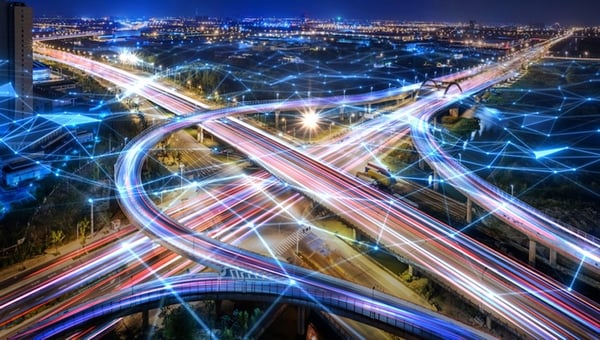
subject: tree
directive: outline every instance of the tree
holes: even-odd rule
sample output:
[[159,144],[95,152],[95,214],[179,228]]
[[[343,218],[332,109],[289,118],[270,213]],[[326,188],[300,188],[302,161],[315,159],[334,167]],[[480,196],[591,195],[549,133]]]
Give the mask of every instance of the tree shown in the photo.
[[164,325],[162,336],[167,340],[174,339],[172,340],[181,339],[193,339],[197,337],[198,333],[198,327],[195,318],[190,314],[189,309],[180,305],[176,307],[167,309],[164,313],[163,325]]
[[51,233],[51,241],[53,245],[54,243],[55,249],[55,254],[57,255],[59,254],[58,249],[58,245],[64,240],[65,236],[64,232],[61,230],[52,230]]
[[80,242],[83,248],[84,247],[85,247],[87,235],[86,234],[87,232],[90,228],[90,221],[86,218],[82,219],[77,225],[77,229],[79,232]]

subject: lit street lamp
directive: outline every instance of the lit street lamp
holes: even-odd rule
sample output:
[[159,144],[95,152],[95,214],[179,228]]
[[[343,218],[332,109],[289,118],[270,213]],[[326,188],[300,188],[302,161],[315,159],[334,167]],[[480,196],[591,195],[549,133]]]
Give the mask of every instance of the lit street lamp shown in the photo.
[[88,198],[88,202],[90,203],[90,221],[91,233],[91,237],[95,236],[94,235],[94,201],[92,198]]

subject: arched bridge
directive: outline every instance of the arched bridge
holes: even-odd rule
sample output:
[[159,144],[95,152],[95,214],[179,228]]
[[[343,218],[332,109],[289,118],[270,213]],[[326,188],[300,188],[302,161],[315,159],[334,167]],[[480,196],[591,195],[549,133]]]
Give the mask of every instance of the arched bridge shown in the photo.
[[449,81],[443,81],[431,78],[429,78],[422,82],[417,92],[417,96],[420,95],[421,90],[424,88],[433,88],[437,90],[439,90],[445,87],[444,94],[445,95],[447,94],[449,90],[452,86],[456,86],[460,91],[462,94],[463,90],[457,80]]

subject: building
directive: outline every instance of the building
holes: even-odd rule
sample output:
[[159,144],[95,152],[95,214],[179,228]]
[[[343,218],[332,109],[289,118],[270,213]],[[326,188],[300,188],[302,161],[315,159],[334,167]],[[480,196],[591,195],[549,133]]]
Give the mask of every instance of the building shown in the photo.
[[32,19],[33,14],[31,8],[26,6],[23,2],[8,2],[4,0],[0,0],[0,86],[10,84],[14,90],[15,94],[14,99],[4,100],[0,103],[0,123],[32,116],[33,98],[33,80]]
[[51,73],[50,68],[46,65],[38,61],[33,61],[33,81],[34,83],[38,83],[47,81],[51,79]]

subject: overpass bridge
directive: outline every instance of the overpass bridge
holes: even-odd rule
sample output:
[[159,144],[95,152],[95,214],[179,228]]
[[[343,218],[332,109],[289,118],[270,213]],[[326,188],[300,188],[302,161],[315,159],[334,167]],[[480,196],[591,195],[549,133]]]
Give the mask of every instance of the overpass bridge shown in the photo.
[[[198,123],[215,118],[219,116],[225,116],[229,114],[242,114],[282,108],[291,109],[307,103],[295,102],[290,102],[270,104],[264,104],[257,107],[245,107],[241,109],[234,110],[232,109],[215,112],[210,113],[202,117],[198,117],[195,123]],[[131,195],[137,199],[145,200],[143,192],[137,192],[140,189],[135,187],[135,179],[128,178],[126,179],[119,179],[119,181],[128,181],[129,185],[134,185],[134,187],[120,186],[119,190],[131,190],[138,193],[121,193],[124,195]],[[331,104],[336,101],[341,102],[343,98],[323,98],[311,99],[310,104],[317,107],[321,104],[325,106]],[[193,259],[204,260],[191,250],[191,241],[188,250],[182,250]],[[152,224],[157,223],[162,223],[172,228],[178,228],[170,224],[167,220],[162,221],[153,220]],[[130,212],[136,214],[140,221],[146,219],[139,214],[149,213],[142,210],[143,211]],[[131,153],[141,151],[141,145],[137,144],[132,146]],[[434,103],[434,105],[428,105],[431,103],[423,103],[423,105],[434,106],[431,108],[440,109],[443,103]],[[137,164],[130,163],[124,166],[128,169],[136,169]],[[366,94],[361,96],[355,96],[357,101],[363,100],[371,94]],[[159,127],[158,130],[152,132],[160,133],[164,127]],[[176,251],[182,249],[176,249],[172,244],[170,248]],[[219,254],[219,248],[216,248],[214,254]],[[411,214],[414,218],[421,218],[420,216]],[[152,211],[152,207],[146,206],[149,210],[147,211]],[[562,298],[568,299],[568,296],[562,296]],[[131,158],[128,162],[135,162]],[[179,230],[185,234],[186,230]],[[136,140],[141,141],[142,136]],[[554,293],[556,294],[561,290],[560,289]],[[121,174],[127,176],[126,172]],[[165,134],[169,130],[164,130]],[[206,248],[211,249],[210,245]],[[188,123],[193,125],[193,122]],[[158,216],[159,220],[162,217]],[[124,168],[122,171],[126,171]]]
[[68,34],[58,34],[37,36],[33,37],[33,42],[41,42],[48,41],[65,39],[80,38],[86,37],[99,36],[105,34],[105,31],[87,31],[83,32]]
[[[238,279],[211,274],[177,276],[155,281],[113,293],[95,301],[83,304],[48,319],[8,339],[31,338],[35,339],[58,338],[66,338],[74,332],[89,326],[101,324],[122,317],[167,305],[202,300],[230,300],[299,305],[299,313],[306,313],[308,308],[322,310],[385,330],[408,339],[491,339],[491,336],[435,312],[362,286],[355,285],[355,290],[363,295],[372,296],[372,302],[366,301],[359,296],[341,291],[328,290],[296,282],[268,279]],[[299,329],[304,329],[306,325],[299,325]],[[299,321],[303,319],[299,314]]]

